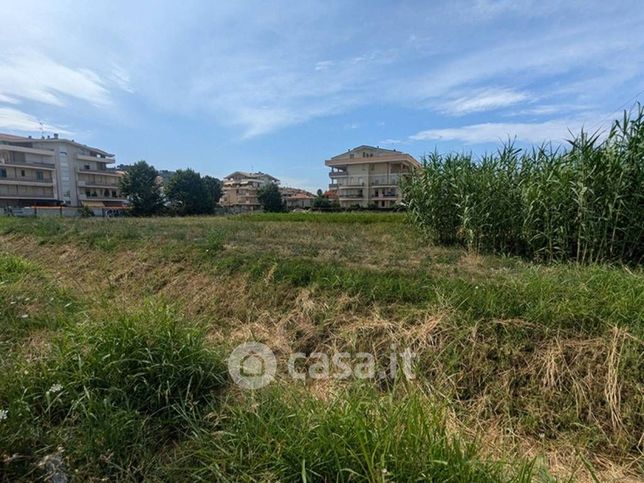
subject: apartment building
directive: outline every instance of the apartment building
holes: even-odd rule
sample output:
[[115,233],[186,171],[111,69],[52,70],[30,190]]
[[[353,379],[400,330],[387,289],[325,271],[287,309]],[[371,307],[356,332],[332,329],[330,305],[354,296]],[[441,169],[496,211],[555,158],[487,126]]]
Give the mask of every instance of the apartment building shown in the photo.
[[120,193],[119,182],[123,173],[108,166],[116,161],[113,154],[66,139],[56,136],[44,138],[23,137],[0,133],[0,207],[49,206],[60,206],[100,208],[124,208],[128,202]]
[[268,174],[260,172],[253,173],[237,171],[225,177],[223,181],[223,193],[220,202],[222,206],[238,212],[260,210],[262,208],[257,196],[260,189],[268,184],[273,183],[279,185],[280,181],[276,178]]
[[311,208],[313,200],[316,196],[305,190],[297,188],[284,187],[279,189],[287,210],[304,209]]
[[402,177],[416,168],[420,167],[420,163],[410,155],[399,151],[370,146],[362,145],[325,161],[325,165],[331,168],[329,190],[338,200],[342,208],[375,206],[379,208],[390,208],[402,201],[402,194],[398,184]]

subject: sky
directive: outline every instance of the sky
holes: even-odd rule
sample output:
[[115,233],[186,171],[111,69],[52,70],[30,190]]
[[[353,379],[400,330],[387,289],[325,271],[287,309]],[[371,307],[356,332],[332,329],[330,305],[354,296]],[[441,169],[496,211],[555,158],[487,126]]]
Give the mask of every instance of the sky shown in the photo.
[[644,97],[644,5],[643,1],[512,1],[508,0],[396,1],[191,1],[0,1],[0,132],[36,136],[53,133],[115,153],[119,164],[144,159],[159,169],[191,168],[220,178],[236,170],[269,172],[284,184],[314,191],[330,183],[324,160],[363,143],[407,152],[419,159],[429,151],[488,153],[510,138],[523,147],[549,140],[561,142],[583,127],[592,131],[606,129],[612,119]]

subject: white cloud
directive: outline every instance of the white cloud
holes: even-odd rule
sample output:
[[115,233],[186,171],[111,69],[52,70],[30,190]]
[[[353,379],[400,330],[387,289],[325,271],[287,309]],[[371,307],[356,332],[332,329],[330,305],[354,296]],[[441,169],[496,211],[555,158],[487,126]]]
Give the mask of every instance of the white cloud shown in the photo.
[[318,71],[326,70],[333,66],[334,62],[332,61],[327,60],[325,61],[321,61],[317,62],[315,66],[315,70]]
[[424,130],[409,137],[414,141],[458,141],[470,144],[497,142],[515,138],[520,141],[536,144],[548,141],[561,142],[572,137],[570,133],[576,133],[583,127],[592,131],[596,128],[587,125],[581,120],[552,120],[538,123],[483,123],[454,128]]
[[464,96],[447,102],[442,105],[441,110],[446,113],[453,115],[461,115],[478,112],[494,110],[511,106],[530,99],[526,93],[520,92],[510,89],[500,89],[492,88],[480,91],[469,96]]
[[[0,129],[25,132],[35,132],[40,130],[41,128],[40,120],[31,115],[16,109],[4,107],[0,107]],[[71,132],[59,126],[57,126],[44,122],[43,121],[42,128],[49,132],[54,132],[62,134],[71,134]]]
[[0,62],[3,66],[0,70],[0,95],[6,98],[31,100],[56,106],[64,106],[68,97],[82,100],[98,106],[105,106],[110,104],[109,93],[104,83],[97,74],[87,68],[71,68],[55,61],[44,55],[33,52],[23,52],[0,56]]
[[17,104],[18,102],[18,100],[2,94],[0,94],[0,103]]

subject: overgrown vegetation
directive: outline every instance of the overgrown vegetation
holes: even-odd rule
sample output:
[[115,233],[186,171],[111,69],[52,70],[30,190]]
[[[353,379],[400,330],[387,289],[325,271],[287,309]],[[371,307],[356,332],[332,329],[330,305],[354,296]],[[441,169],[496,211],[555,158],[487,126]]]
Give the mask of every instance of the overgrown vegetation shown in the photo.
[[[0,480],[35,480],[55,468],[80,481],[103,478],[118,480],[324,481],[403,481],[411,479],[506,481],[548,480],[550,473],[566,479],[624,480],[641,478],[642,379],[644,276],[640,267],[567,264],[539,265],[521,258],[479,254],[462,248],[428,245],[401,213],[264,213],[223,218],[71,219],[0,219],[0,325],[0,417]],[[368,351],[385,360],[393,345],[417,352],[416,380],[380,379],[356,385],[354,381],[293,381],[283,374],[291,352]],[[263,341],[275,351],[279,369],[277,382],[255,393],[244,392],[226,380],[224,361],[232,346],[251,340]]]
[[470,154],[432,154],[424,158],[424,167],[408,179],[403,186],[411,219],[428,233],[433,241],[444,244],[458,244],[482,251],[519,255],[540,261],[572,260],[584,262],[614,261],[637,264],[644,258],[644,108],[639,105],[634,114],[625,111],[623,118],[614,122],[606,138],[602,141],[598,135],[583,132],[569,142],[569,149],[555,149],[547,145],[527,151],[519,150],[509,143],[496,153],[476,159]]

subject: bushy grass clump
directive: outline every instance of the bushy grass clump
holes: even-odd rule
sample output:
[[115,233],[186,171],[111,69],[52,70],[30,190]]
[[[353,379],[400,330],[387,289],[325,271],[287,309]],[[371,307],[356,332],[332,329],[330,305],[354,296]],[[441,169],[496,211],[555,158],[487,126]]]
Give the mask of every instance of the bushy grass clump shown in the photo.
[[0,422],[0,462],[2,472],[12,478],[37,476],[37,462],[47,455],[64,452],[66,466],[83,474],[135,478],[143,474],[156,449],[182,435],[187,415],[198,412],[216,397],[217,391],[226,385],[224,358],[205,346],[203,330],[176,319],[170,311],[158,309],[103,322],[90,322],[68,329],[54,338],[47,354],[34,360],[15,360],[0,377],[0,408],[7,411],[5,420]]
[[444,412],[428,398],[418,392],[381,394],[372,389],[353,386],[324,400],[317,399],[308,392],[289,386],[266,391],[230,405],[209,431],[202,431],[195,439],[184,445],[166,468],[165,479],[217,481],[408,481],[465,482],[528,481],[533,470],[529,464],[513,461],[507,466],[481,458],[476,443],[464,441],[448,430]]
[[461,244],[477,250],[525,256],[540,261],[569,260],[584,262],[614,261],[639,264],[644,256],[644,108],[640,106],[633,117],[626,112],[622,120],[615,121],[606,139],[601,141],[598,135],[581,134],[569,142],[569,150],[559,150],[546,146],[527,151],[518,150],[510,143],[495,154],[476,159],[470,154],[434,154],[424,157],[424,167],[405,181],[403,188],[411,219],[428,233],[434,241],[444,244]]

